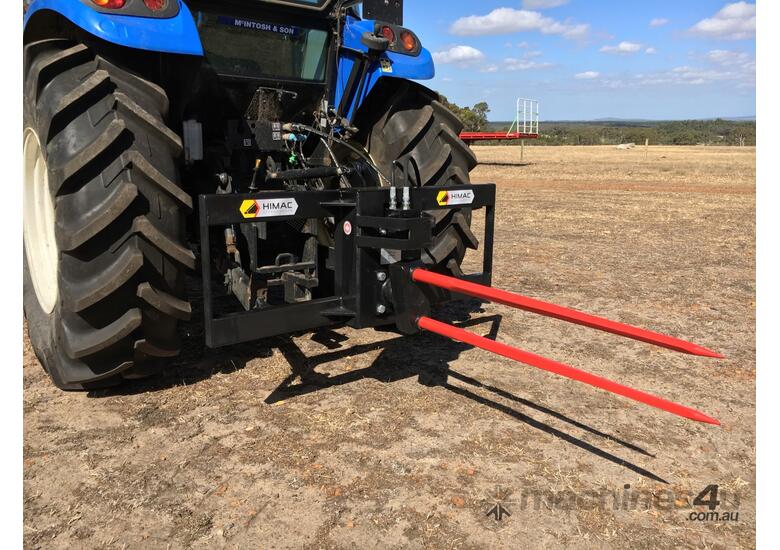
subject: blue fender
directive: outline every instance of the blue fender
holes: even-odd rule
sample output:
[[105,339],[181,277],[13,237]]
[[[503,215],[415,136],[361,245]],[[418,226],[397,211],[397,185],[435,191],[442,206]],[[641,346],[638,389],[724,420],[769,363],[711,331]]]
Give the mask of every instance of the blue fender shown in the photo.
[[[359,96],[354,98],[344,114],[351,121],[356,111],[365,100],[380,78],[393,78],[419,80],[429,80],[435,76],[435,68],[431,53],[423,47],[417,56],[406,55],[388,51],[383,53],[378,61],[370,66],[366,77],[367,81],[363,91]],[[338,61],[338,74],[335,92],[335,105],[339,105],[344,94],[352,67],[357,59],[356,52],[366,53],[369,49],[360,41],[364,32],[374,32],[375,21],[369,20],[359,20],[353,17],[348,17],[343,29],[343,48]]]
[[112,43],[127,47],[169,53],[203,56],[203,50],[199,35],[191,13],[183,1],[178,0],[180,8],[177,16],[166,18],[156,18],[102,13],[77,0],[32,0],[24,19],[24,29],[41,12],[45,10],[57,13],[85,31],[97,37]]

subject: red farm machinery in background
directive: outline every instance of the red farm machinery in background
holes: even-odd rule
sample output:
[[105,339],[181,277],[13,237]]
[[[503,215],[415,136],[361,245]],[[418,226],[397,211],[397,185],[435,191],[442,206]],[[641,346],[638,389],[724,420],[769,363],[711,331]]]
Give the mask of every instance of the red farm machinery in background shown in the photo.
[[516,116],[514,121],[507,132],[461,132],[460,137],[465,142],[470,145],[476,142],[487,141],[506,141],[515,140],[538,139],[539,135],[539,105],[537,100],[522,98],[518,98],[516,105]]

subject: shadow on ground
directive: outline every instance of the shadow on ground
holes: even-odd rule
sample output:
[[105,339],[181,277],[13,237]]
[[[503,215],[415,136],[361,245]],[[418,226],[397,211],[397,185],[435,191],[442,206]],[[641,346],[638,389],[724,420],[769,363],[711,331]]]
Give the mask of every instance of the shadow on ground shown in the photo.
[[510,162],[488,161],[482,161],[478,163],[480,166],[489,167],[521,167],[530,166],[534,163],[530,162]]
[[[218,350],[210,350],[204,346],[202,334],[197,334],[185,327],[185,340],[181,356],[158,377],[132,381],[119,387],[89,392],[90,397],[98,398],[160,391],[184,384],[191,385],[217,375],[241,370],[253,359],[272,356],[274,349],[279,349],[291,367],[291,373],[264,399],[268,405],[330,388],[351,384],[364,379],[373,379],[386,384],[413,377],[423,386],[444,388],[460,396],[500,412],[556,438],[655,481],[667,483],[663,478],[627,460],[521,412],[507,405],[474,392],[466,385],[543,414],[650,458],[655,458],[647,450],[551,409],[482,382],[451,369],[449,365],[471,346],[426,333],[410,336],[403,335],[378,342],[347,346],[348,338],[332,329],[318,330],[310,337],[330,351],[309,357],[296,345],[292,334]],[[485,337],[495,340],[499,334],[502,317],[498,315],[471,318],[472,313],[481,311],[481,303],[475,299],[449,303],[437,313],[437,318],[461,328],[479,327],[490,324]],[[332,376],[318,372],[317,367],[378,350],[382,351],[369,367]],[[427,355],[421,352],[432,346],[436,338],[436,360],[426,359]],[[417,357],[414,361],[401,362],[398,357]],[[464,385],[453,385],[452,380],[459,382]]]

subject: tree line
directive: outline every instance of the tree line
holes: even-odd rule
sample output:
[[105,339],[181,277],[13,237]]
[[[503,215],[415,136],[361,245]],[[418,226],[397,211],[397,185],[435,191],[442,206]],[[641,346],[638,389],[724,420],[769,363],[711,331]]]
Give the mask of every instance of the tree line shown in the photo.
[[[623,143],[644,144],[646,140],[655,145],[713,145],[756,146],[756,122],[752,120],[735,120],[716,119],[710,120],[654,121],[593,121],[589,122],[569,121],[540,122],[540,135],[538,139],[525,141],[526,145],[615,145]],[[463,123],[465,131],[508,131],[512,122],[489,122],[487,116],[490,111],[489,106],[486,102],[481,102],[471,107],[461,107],[448,101],[446,97],[442,97],[443,103],[455,113]],[[482,144],[508,144],[498,142],[482,142]]]
[[[539,139],[526,142],[541,145],[615,145],[623,143],[644,144],[646,140],[655,145],[713,145],[756,146],[756,121],[700,120],[637,122],[541,122]],[[509,128],[510,124],[500,124],[500,131]]]
[[459,117],[464,126],[464,131],[476,132],[487,131],[490,124],[487,115],[490,111],[488,104],[485,102],[478,103],[472,107],[461,107],[453,103],[449,102],[445,96],[440,95],[441,102],[455,114]]

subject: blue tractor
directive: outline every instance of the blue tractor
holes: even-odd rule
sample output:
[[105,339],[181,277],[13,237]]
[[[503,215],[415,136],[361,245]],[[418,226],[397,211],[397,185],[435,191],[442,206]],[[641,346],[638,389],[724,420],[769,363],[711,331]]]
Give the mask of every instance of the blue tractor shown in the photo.
[[[26,6],[24,24],[24,307],[34,351],[55,384],[62,389],[91,389],[151,375],[180,351],[179,324],[202,314],[206,344],[212,347],[341,324],[362,328],[395,324],[404,333],[416,333],[415,319],[449,296],[412,285],[409,274],[414,265],[463,278],[460,266],[467,249],[479,245],[471,229],[472,210],[486,207],[491,234],[494,187],[470,185],[469,172],[476,164],[475,156],[459,137],[461,123],[431,90],[413,81],[434,77],[433,59],[413,31],[403,27],[402,0],[82,0],[33,0]],[[485,269],[473,279],[489,284],[492,234],[486,236]],[[198,284],[187,293],[184,282],[194,275]]]

